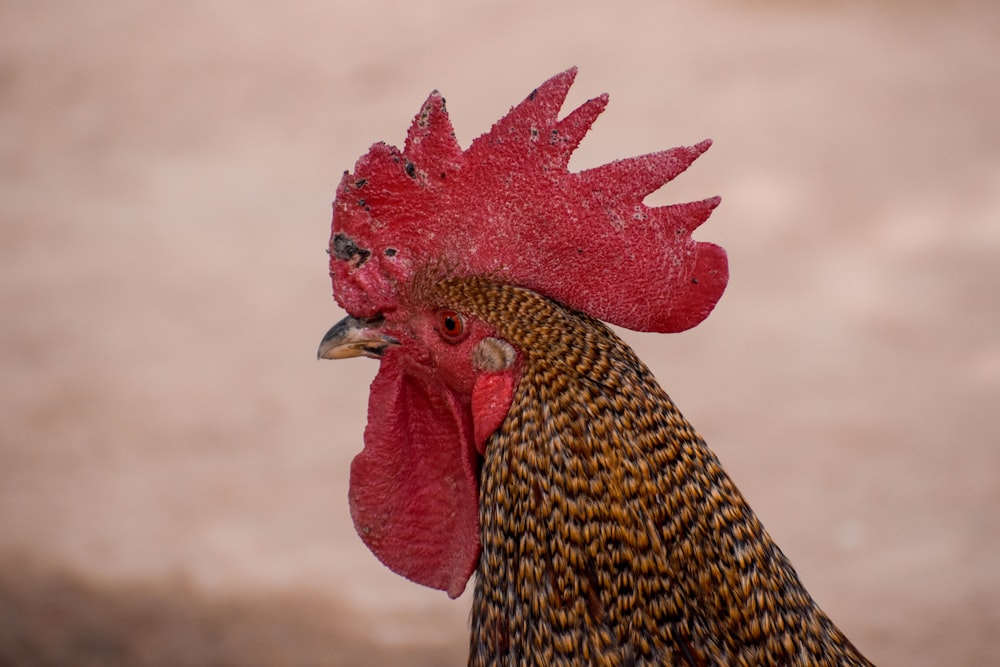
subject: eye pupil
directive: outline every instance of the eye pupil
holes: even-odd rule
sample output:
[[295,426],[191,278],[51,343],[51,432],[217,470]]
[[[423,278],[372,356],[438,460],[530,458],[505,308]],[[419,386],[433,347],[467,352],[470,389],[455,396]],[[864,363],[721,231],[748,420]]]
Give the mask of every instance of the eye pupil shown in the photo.
[[457,342],[465,336],[465,328],[464,321],[458,313],[448,310],[440,312],[438,316],[438,328],[441,335],[453,342]]

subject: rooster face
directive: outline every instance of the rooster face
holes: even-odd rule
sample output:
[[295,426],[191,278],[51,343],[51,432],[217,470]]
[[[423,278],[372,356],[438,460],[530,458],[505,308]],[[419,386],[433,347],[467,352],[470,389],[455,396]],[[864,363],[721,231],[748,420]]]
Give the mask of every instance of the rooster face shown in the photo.
[[366,318],[348,316],[332,327],[321,342],[317,356],[330,359],[364,356],[380,360],[380,368],[371,388],[364,450],[352,461],[350,503],[355,526],[365,543],[391,569],[417,582],[447,591],[453,598],[461,594],[478,561],[480,548],[478,509],[479,471],[487,440],[507,416],[519,372],[519,354],[511,344],[499,338],[488,324],[431,298],[418,287],[426,282],[417,280],[417,293],[409,293],[393,310]]
[[512,372],[519,355],[510,344],[499,338],[488,324],[447,307],[447,306],[421,305],[393,309],[386,316],[380,313],[368,318],[346,317],[331,328],[323,338],[318,351],[318,359],[340,359],[360,356],[403,363],[428,375],[468,405],[471,401],[477,382],[482,382],[485,375],[501,372]]

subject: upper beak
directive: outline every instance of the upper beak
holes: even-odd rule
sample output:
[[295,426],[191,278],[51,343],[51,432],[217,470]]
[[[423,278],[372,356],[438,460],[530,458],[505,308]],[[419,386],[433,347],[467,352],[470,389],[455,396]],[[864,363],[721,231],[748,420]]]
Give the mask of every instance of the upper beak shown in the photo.
[[318,348],[317,359],[339,359],[363,356],[380,360],[388,347],[400,344],[398,340],[381,331],[380,327],[385,321],[380,317],[365,320],[347,316],[331,328],[324,336]]

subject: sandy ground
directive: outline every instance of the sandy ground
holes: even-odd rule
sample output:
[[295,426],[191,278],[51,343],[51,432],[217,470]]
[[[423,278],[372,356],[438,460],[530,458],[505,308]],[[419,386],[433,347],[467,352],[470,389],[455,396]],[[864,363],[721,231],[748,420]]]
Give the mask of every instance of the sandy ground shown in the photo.
[[714,315],[702,326],[678,336],[627,335],[718,453],[821,604],[871,658],[883,665],[1000,664],[1000,56],[1000,6],[990,2],[775,3],[567,2],[335,2],[64,3],[5,0],[0,9],[0,665],[458,665],[465,661],[468,601],[420,588],[384,570],[353,535],[346,504],[347,465],[360,446],[372,361],[317,363],[315,345],[340,314],[331,299],[325,263],[330,201],[341,173],[376,139],[400,144],[412,116],[433,87],[446,94],[459,139],[465,145],[545,78],[575,63],[581,70],[570,104],[608,90],[612,104],[575,157],[576,168],[712,136],[716,146],[687,174],[651,199],[660,203],[721,193],[724,203],[699,235],[728,247],[732,285]]

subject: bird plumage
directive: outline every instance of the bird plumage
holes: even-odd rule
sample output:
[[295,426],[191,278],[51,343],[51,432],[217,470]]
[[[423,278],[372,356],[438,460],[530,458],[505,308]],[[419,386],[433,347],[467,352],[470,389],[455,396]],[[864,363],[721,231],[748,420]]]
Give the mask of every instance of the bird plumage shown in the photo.
[[484,321],[520,353],[523,366],[509,414],[487,444],[482,468],[479,507],[483,549],[475,582],[470,665],[869,665],[817,606],[714,455],[630,348],[607,325],[530,291],[481,279],[452,279],[435,285],[436,304]]

